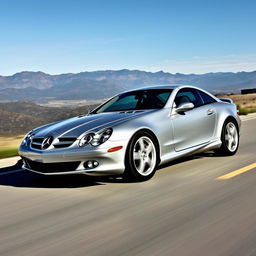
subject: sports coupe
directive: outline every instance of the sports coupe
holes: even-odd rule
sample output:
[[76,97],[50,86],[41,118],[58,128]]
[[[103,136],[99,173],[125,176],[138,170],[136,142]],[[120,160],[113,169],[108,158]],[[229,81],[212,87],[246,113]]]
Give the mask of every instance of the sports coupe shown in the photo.
[[239,144],[239,132],[241,122],[237,113],[236,105],[228,98],[220,99],[201,89],[192,86],[176,85],[165,85],[132,90],[113,97],[87,114],[45,125],[30,131],[24,138],[19,149],[19,153],[23,160],[23,169],[47,175],[66,174],[76,174],[81,173],[89,175],[122,175],[127,178],[139,181],[147,180],[153,176],[158,165],[181,157],[200,152],[214,150],[217,154],[232,155],[237,152]]

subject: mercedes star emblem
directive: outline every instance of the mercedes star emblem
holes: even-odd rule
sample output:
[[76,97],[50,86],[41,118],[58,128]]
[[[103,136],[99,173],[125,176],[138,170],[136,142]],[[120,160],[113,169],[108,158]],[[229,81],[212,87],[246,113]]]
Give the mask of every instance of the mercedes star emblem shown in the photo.
[[47,149],[52,143],[54,138],[51,136],[45,138],[44,139],[41,146],[42,149]]

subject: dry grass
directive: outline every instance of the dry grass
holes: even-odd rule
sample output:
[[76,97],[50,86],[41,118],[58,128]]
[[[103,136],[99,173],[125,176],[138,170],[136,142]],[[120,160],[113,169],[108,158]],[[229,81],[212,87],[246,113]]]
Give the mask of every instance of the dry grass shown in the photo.
[[239,94],[235,95],[226,95],[221,97],[226,97],[231,98],[234,102],[234,103],[238,105],[242,108],[251,109],[256,109],[256,93],[254,94],[247,94],[243,95]]
[[222,97],[226,97],[231,98],[238,107],[239,113],[241,115],[246,115],[250,113],[255,113],[256,111],[256,93],[252,94],[247,94],[241,95],[243,94],[226,95],[220,96]]
[[20,136],[10,137],[0,137],[0,149],[15,148],[17,148],[20,144],[24,135],[18,135]]
[[10,137],[0,137],[0,158],[4,158],[14,156],[16,156],[18,152],[18,148],[21,142],[23,137],[25,136],[21,135],[18,135],[20,136]]

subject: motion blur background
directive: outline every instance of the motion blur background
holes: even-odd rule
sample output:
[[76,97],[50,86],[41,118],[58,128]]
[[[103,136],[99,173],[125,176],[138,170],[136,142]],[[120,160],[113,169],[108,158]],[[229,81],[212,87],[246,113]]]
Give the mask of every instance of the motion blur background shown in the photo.
[[[75,0],[0,0],[0,159],[0,182],[0,256],[54,255],[77,256],[83,255],[140,256],[146,255],[201,256],[255,256],[256,218],[255,198],[256,194],[255,130],[256,124],[256,111],[256,0]],[[222,157],[209,152],[195,155],[160,166],[153,178],[147,182],[129,183],[119,178],[107,177],[94,178],[81,175],[46,176],[22,170],[19,157],[10,157],[17,155],[17,148],[23,137],[28,131],[43,124],[82,114],[114,94],[139,87],[167,83],[189,84],[203,88],[219,96],[231,97],[238,106],[242,121],[242,128],[239,150],[235,156]]]
[[241,89],[256,88],[256,34],[254,33],[256,21],[255,11],[256,1],[211,1],[205,0],[161,1],[105,1],[99,0],[93,1],[11,0],[9,1],[0,1],[0,21],[1,27],[0,56],[0,158],[17,155],[17,147],[24,134],[33,128],[43,124],[85,113],[88,109],[97,105],[109,97],[124,90],[150,85],[172,83],[196,85],[218,95],[229,95],[237,103],[242,115],[256,111],[256,93],[241,95]]

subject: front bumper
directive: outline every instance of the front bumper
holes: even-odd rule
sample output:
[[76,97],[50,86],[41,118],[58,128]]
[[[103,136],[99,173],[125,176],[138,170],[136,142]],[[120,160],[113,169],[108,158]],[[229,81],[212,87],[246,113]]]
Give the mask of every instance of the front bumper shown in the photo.
[[[31,171],[46,175],[84,174],[95,176],[108,175],[119,175],[123,173],[125,168],[124,161],[127,144],[125,141],[121,141],[115,142],[108,141],[105,146],[94,147],[89,145],[82,148],[75,146],[61,149],[41,150],[34,149],[29,146],[21,145],[19,149],[19,154],[23,159],[23,164],[22,168]],[[96,161],[100,164],[94,168],[87,168],[83,165],[88,161]],[[114,152],[108,152],[108,149],[117,146],[122,146],[122,149]]]

